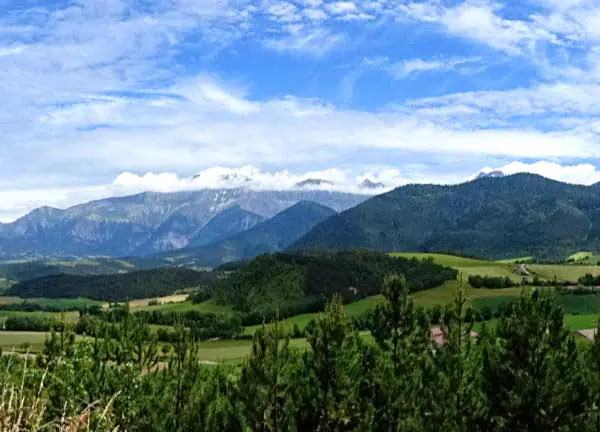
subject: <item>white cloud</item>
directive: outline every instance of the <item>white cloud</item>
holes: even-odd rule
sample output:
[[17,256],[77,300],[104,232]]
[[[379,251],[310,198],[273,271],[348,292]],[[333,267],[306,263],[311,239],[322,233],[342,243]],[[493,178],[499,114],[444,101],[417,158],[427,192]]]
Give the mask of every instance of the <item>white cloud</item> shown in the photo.
[[581,164],[564,166],[556,163],[544,161],[538,162],[529,164],[521,162],[515,162],[496,168],[487,167],[480,171],[487,173],[494,171],[501,171],[506,175],[510,175],[518,173],[528,173],[540,175],[547,178],[567,183],[587,185],[591,185],[600,182],[600,170],[592,164]]
[[[300,173],[293,173],[287,170],[268,172],[251,165],[232,168],[217,166],[206,169],[194,176],[183,177],[171,172],[137,174],[126,172],[119,174],[110,184],[73,188],[27,189],[0,190],[0,221],[10,222],[41,206],[65,208],[93,200],[119,196],[124,196],[149,191],[165,193],[206,189],[224,189],[244,187],[254,190],[298,190],[297,184],[308,179],[316,179],[325,180],[331,183],[311,187],[316,189],[365,194],[382,193],[407,184],[455,184],[474,179],[481,172],[501,171],[506,175],[521,173],[532,173],[563,182],[575,184],[590,185],[600,182],[600,170],[591,164],[562,165],[554,162],[540,161],[533,163],[525,163],[516,161],[502,166],[494,167],[485,167],[471,174],[457,172],[441,173],[423,164],[407,164],[396,168],[387,166],[383,166],[360,173],[349,169],[334,168]],[[366,180],[384,185],[376,189],[365,189],[360,187],[361,183]]]
[[0,57],[10,56],[15,55],[21,53],[25,51],[26,47],[22,45],[18,45],[20,46],[5,47],[5,48],[0,47]]
[[480,62],[481,58],[457,58],[443,59],[425,60],[417,58],[382,66],[382,68],[397,78],[403,78],[413,74],[422,72],[443,71],[458,69],[462,66],[476,62]]
[[304,9],[303,13],[306,16],[310,19],[316,21],[324,20],[328,17],[326,13],[323,11],[319,9]]
[[279,20],[283,22],[292,22],[301,19],[297,13],[297,7],[290,3],[282,2],[273,4],[268,8],[268,12]]
[[328,3],[326,7],[331,13],[336,14],[344,14],[357,12],[358,8],[353,2],[341,1],[340,2]]
[[436,23],[444,27],[446,31],[455,36],[474,40],[498,50],[513,54],[520,54],[532,52],[540,42],[558,42],[554,35],[534,21],[516,20],[505,19],[497,14],[497,4],[486,0],[467,0],[451,7],[446,7],[437,2],[415,2],[399,6],[403,13],[410,18],[431,23]]
[[291,33],[286,36],[275,39],[269,39],[264,42],[266,46],[276,51],[285,52],[297,53],[316,56],[321,56],[327,53],[344,42],[345,38],[343,34],[333,33],[326,29],[320,28],[307,29],[302,28],[297,32]]

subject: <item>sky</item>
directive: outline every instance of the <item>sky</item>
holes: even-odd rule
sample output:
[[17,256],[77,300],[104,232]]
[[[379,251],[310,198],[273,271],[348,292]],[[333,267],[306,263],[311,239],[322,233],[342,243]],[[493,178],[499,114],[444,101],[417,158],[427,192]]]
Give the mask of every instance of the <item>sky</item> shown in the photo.
[[150,190],[169,191],[222,186],[224,175],[234,178],[250,177],[262,187],[288,187],[303,178],[329,179],[341,190],[353,191],[365,177],[393,187],[412,182],[457,183],[474,177],[479,171],[533,172],[567,182],[589,184],[600,181],[600,0],[363,0],[359,2],[314,0],[267,1],[221,0],[0,0],[0,221],[10,221],[41,205],[64,207],[92,199]]

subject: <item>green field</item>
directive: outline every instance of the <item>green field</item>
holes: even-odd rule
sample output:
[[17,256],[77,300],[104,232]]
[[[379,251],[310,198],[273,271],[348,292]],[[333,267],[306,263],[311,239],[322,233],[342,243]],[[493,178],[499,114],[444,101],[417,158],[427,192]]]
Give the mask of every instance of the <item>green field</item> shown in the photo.
[[532,261],[534,257],[530,256],[526,256],[528,257],[513,258],[500,260],[494,261],[501,264],[514,264]]
[[46,337],[46,333],[32,332],[2,332],[0,334],[0,347],[4,352],[13,350],[18,351],[23,344],[30,344],[30,352],[39,352],[44,348],[44,344]]
[[202,313],[213,313],[219,315],[231,314],[233,310],[229,307],[216,304],[213,300],[197,304],[190,301],[152,306],[145,306],[140,308],[136,308],[136,311],[149,311],[172,312],[176,312],[181,313],[193,310]]
[[520,282],[522,277],[513,271],[515,265],[511,263],[499,262],[459,257],[448,255],[428,253],[395,253],[391,256],[422,259],[431,258],[438,264],[450,267],[457,269],[462,276],[464,281],[468,280],[469,276],[476,275],[486,276],[507,277],[516,282]]
[[389,255],[398,257],[424,259],[432,258],[438,264],[456,268],[463,267],[484,267],[492,265],[501,265],[500,263],[496,263],[491,261],[461,257],[450,255],[431,253],[392,253]]
[[577,280],[587,274],[600,275],[600,266],[570,265],[527,265],[526,267],[533,273],[537,275],[542,279],[551,280],[555,277],[560,281],[577,282]]
[[592,252],[578,252],[573,254],[567,258],[567,261],[573,261],[578,262],[588,260],[593,256]]
[[598,324],[598,320],[600,319],[600,314],[588,314],[586,315],[565,315],[564,321],[566,326],[572,330],[581,330],[597,328]]

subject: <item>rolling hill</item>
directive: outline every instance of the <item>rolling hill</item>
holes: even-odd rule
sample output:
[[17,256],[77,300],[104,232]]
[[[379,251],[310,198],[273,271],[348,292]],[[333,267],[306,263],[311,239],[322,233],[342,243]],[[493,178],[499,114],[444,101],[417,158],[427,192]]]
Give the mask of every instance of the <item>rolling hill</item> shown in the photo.
[[291,249],[322,249],[331,250],[361,248],[400,252],[439,252],[450,251],[490,258],[502,258],[520,256],[567,256],[576,250],[598,250],[600,246],[600,184],[589,187],[567,184],[528,174],[518,174],[505,177],[485,177],[464,184],[449,186],[425,185],[409,185],[370,199],[359,205],[321,223],[293,245]]

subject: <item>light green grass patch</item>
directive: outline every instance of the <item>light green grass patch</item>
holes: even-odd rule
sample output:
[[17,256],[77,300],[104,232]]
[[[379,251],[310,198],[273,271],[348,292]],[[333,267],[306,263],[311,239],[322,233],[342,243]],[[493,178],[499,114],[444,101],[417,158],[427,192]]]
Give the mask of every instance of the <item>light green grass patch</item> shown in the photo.
[[217,315],[229,315],[233,313],[231,307],[216,304],[212,299],[203,303],[195,303],[188,301],[179,303],[165,304],[154,306],[147,306],[136,309],[142,311],[152,311],[169,312],[182,313],[190,311],[196,311],[200,313],[213,313]]
[[424,259],[428,259],[431,258],[438,264],[456,268],[459,267],[474,267],[494,265],[495,263],[491,261],[468,258],[460,257],[451,255],[432,253],[392,253],[389,255],[396,257]]
[[569,261],[579,262],[581,261],[588,260],[593,256],[592,252],[578,252],[573,254],[566,259]]
[[496,262],[502,264],[514,264],[526,262],[529,262],[533,260],[533,256],[526,256],[528,257],[514,258],[501,260],[497,260]]
[[17,351],[21,351],[22,344],[28,344],[30,347],[29,352],[39,352],[43,350],[46,338],[46,333],[40,332],[10,332],[0,331],[0,346],[4,352]]
[[588,314],[584,315],[565,315],[564,322],[567,327],[572,330],[581,330],[597,328],[598,324],[598,320],[600,319],[600,315],[596,314]]
[[[458,286],[458,281],[450,281],[441,286],[436,288],[415,293],[411,295],[416,304],[427,307],[430,306],[450,304],[453,300]],[[519,297],[524,288],[518,287],[499,289],[475,289],[465,284],[466,295],[472,300],[499,297],[511,297],[515,298]]]
[[600,266],[567,265],[527,265],[527,269],[538,276],[542,279],[551,280],[555,277],[561,281],[573,282],[576,283],[578,279],[589,273],[596,276],[600,275]]
[[466,284],[469,277],[475,275],[498,277],[507,277],[516,282],[520,282],[522,277],[516,274],[513,270],[513,264],[507,263],[466,258],[449,255],[429,253],[393,253],[392,256],[408,258],[426,259],[431,258],[438,264],[454,268],[460,272]]

